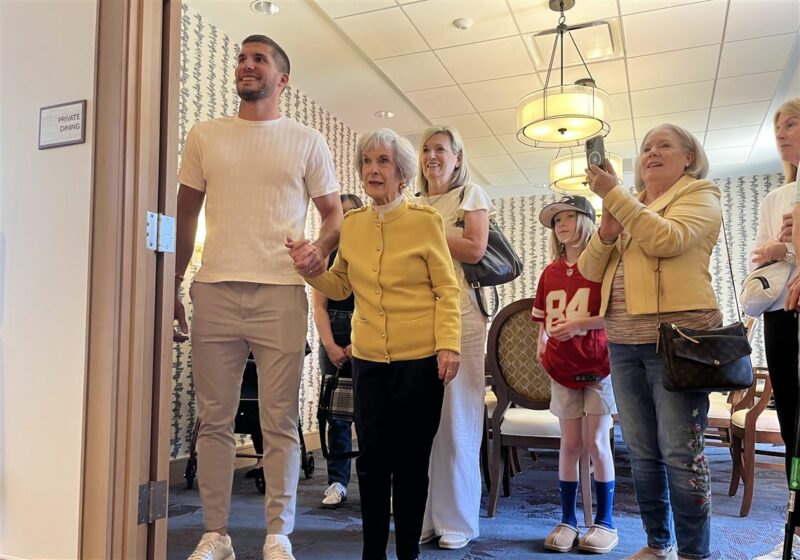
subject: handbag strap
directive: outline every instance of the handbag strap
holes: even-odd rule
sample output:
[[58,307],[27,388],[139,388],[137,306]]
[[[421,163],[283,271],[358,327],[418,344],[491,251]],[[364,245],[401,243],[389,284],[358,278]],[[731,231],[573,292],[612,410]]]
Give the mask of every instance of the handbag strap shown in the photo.
[[[732,267],[732,262],[730,256],[730,252],[724,218],[721,211],[721,225],[726,253],[726,257],[734,295],[735,305],[739,322],[743,321],[742,320],[736,288],[734,275]],[[661,289],[662,268],[661,263],[661,257],[659,257],[657,271],[658,271],[657,292],[657,318],[656,316],[657,328],[660,324],[660,311]],[[658,338],[657,340],[657,351],[658,349]],[[665,215],[668,208],[669,206],[665,210]]]

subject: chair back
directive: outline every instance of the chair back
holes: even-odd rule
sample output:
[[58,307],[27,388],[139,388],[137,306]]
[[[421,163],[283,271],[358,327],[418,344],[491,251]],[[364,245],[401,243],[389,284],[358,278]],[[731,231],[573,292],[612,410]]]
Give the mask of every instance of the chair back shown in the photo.
[[492,322],[488,337],[487,364],[498,394],[498,407],[512,403],[526,408],[542,410],[549,408],[550,396],[550,377],[536,359],[537,341],[541,324],[532,320],[531,315],[533,304],[533,298],[527,298],[513,302],[500,310]]

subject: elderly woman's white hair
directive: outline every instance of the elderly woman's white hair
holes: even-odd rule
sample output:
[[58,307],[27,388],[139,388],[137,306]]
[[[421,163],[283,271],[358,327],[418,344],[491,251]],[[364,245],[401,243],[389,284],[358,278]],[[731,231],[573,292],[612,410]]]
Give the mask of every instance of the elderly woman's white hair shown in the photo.
[[[442,133],[448,136],[450,140],[453,153],[461,156],[460,164],[453,172],[450,179],[449,190],[466,185],[470,180],[469,168],[464,143],[461,136],[456,129],[446,125],[435,125],[426,129],[422,134],[419,145],[419,157],[421,162],[424,144],[434,135],[438,133]],[[423,194],[428,195],[428,183],[427,179],[424,175],[422,166],[420,163],[417,179],[417,187]]]
[[656,130],[665,129],[673,131],[679,138],[684,149],[693,154],[693,160],[683,173],[698,179],[702,179],[706,177],[709,171],[709,164],[708,159],[703,147],[694,135],[680,126],[668,123],[664,123],[653,128],[646,134],[641,144],[634,171],[634,184],[637,191],[642,191],[645,187],[641,174],[641,163],[644,146],[649,136]]
[[417,156],[410,142],[389,128],[381,128],[361,136],[359,140],[353,162],[356,169],[360,172],[362,164],[363,152],[382,146],[391,149],[402,181],[401,188],[405,187],[415,177],[417,170]]

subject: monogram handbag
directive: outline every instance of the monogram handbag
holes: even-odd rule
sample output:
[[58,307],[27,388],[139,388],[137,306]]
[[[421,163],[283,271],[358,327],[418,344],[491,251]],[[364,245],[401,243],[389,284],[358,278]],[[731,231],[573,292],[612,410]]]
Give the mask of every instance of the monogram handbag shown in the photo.
[[348,459],[358,456],[358,451],[341,454],[331,454],[328,447],[327,436],[328,420],[339,420],[354,421],[354,403],[353,380],[349,377],[341,376],[341,370],[337,369],[333,374],[323,374],[317,412],[317,417],[319,424],[319,432],[321,448],[323,455],[326,459]]
[[775,303],[789,280],[794,270],[794,265],[785,260],[768,262],[754,270],[744,279],[740,296],[742,308],[746,315],[753,317],[758,317]]
[[[474,264],[461,263],[468,284],[475,290],[477,299],[481,311],[486,317],[491,317],[496,313],[499,302],[496,286],[510,282],[517,278],[521,274],[523,267],[522,262],[509,241],[495,222],[491,219],[489,223],[488,242],[484,255],[478,263]],[[495,304],[492,313],[488,313],[484,307],[480,291],[480,287],[492,287]],[[463,220],[458,220],[455,225],[463,228]],[[463,201],[465,187],[463,187],[459,199]]]
[[[746,388],[752,385],[754,377],[750,359],[751,347],[747,338],[746,329],[739,315],[739,322],[717,328],[700,330],[681,327],[671,323],[660,323],[661,263],[659,258],[658,267],[658,308],[657,317],[659,333],[657,348],[664,362],[664,369],[662,383],[666,390],[677,392],[694,392],[725,391]],[[725,231],[723,222],[723,230],[731,280],[735,287]],[[739,310],[737,301],[737,314]]]

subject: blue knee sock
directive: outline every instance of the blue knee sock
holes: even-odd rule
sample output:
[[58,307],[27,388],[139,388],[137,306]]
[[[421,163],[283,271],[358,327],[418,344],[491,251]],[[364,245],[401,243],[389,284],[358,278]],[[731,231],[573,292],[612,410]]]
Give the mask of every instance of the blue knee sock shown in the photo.
[[615,528],[612,515],[612,510],[614,499],[614,495],[615,481],[601,482],[595,480],[595,489],[597,505],[597,509],[594,523],[605,527],[611,529]]
[[560,494],[562,510],[562,518],[561,522],[577,529],[576,506],[576,502],[578,485],[578,481],[559,481]]

